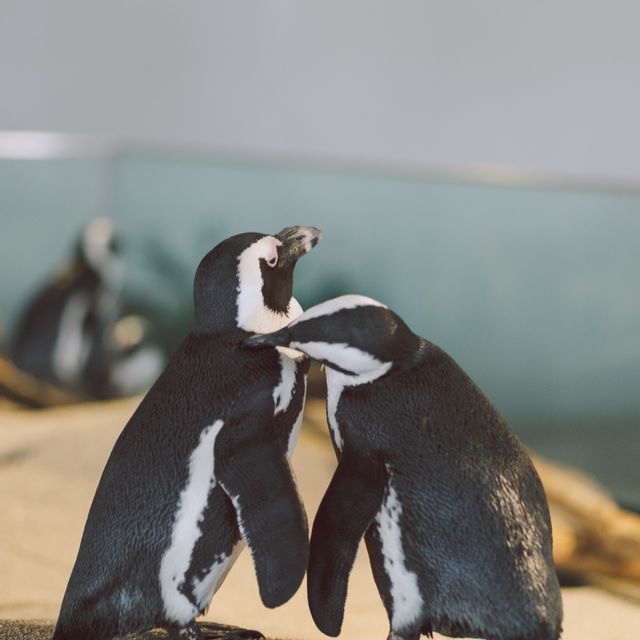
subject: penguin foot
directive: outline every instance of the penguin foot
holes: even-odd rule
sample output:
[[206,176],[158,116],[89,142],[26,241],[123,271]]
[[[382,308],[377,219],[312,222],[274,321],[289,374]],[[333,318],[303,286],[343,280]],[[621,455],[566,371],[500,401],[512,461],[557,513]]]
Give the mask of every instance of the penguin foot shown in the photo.
[[198,626],[201,637],[205,640],[264,640],[264,635],[259,631],[241,628],[217,623],[203,622],[199,622]]
[[184,627],[172,627],[168,629],[170,640],[205,640],[195,621],[193,621]]
[[420,631],[412,633],[406,634],[401,634],[392,630],[388,635],[387,640],[419,640],[420,636]]

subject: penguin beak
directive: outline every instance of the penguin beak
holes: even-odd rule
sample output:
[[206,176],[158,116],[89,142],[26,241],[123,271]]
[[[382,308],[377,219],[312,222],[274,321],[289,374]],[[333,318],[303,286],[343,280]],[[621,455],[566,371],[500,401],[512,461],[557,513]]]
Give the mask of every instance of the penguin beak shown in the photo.
[[282,328],[282,330],[268,334],[258,334],[244,340],[241,344],[242,347],[247,348],[260,348],[282,346],[288,346],[290,341],[290,336],[288,330]]
[[323,233],[317,228],[309,226],[296,226],[284,228],[275,236],[283,243],[279,250],[279,255],[278,266],[284,266],[288,264],[293,264],[303,255],[309,252],[323,237]]

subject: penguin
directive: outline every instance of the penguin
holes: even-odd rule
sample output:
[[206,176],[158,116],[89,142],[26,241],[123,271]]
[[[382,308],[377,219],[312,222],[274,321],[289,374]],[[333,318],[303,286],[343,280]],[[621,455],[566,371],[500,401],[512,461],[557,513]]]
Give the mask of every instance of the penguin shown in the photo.
[[95,218],[83,228],[72,257],[54,277],[30,301],[19,319],[9,349],[10,358],[19,369],[80,396],[92,396],[98,379],[107,376],[102,340],[106,328],[117,319],[120,292],[122,287],[124,272],[121,254],[121,243],[110,218]]
[[525,449],[499,413],[457,363],[439,347],[412,332],[402,319],[385,305],[365,296],[345,295],[310,308],[287,327],[272,334],[248,338],[245,347],[289,346],[325,364],[327,387],[327,419],[339,463],[313,522],[307,580],[309,608],[320,631],[335,637],[341,630],[348,579],[360,540],[364,535],[373,575],[390,621],[389,640],[415,640],[434,631],[453,637],[478,637],[496,640],[557,640],[561,631],[562,611],[561,594],[552,556],[552,534],[548,506],[542,484]]
[[194,280],[194,317],[192,328],[120,434],[105,467],[89,512],[78,554],[64,597],[53,640],[106,640],[157,627],[165,628],[173,639],[198,640],[203,637],[194,619],[207,608],[245,543],[251,552],[262,601],[268,608],[282,605],[297,591],[306,570],[308,554],[307,520],[288,461],[302,416],[308,358],[291,359],[292,352],[265,351],[257,354],[239,348],[242,341],[255,332],[275,330],[303,313],[292,294],[293,272],[297,260],[315,246],[323,234],[313,227],[289,227],[274,235],[245,233],[228,238],[212,249],[200,262]]
[[[95,358],[90,358],[86,370],[94,382],[91,395],[96,398],[111,398],[135,395],[147,391],[164,368],[166,361],[164,351],[159,345],[154,326],[150,320],[142,315],[130,314],[121,317],[106,329],[99,352]],[[91,364],[95,362],[98,371],[93,375]]]

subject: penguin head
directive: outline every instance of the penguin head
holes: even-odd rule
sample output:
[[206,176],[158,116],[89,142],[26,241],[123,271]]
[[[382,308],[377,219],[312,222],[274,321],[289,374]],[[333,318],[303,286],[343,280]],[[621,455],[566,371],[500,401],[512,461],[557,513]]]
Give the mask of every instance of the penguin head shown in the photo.
[[251,337],[244,342],[244,346],[254,348],[269,346],[283,346],[295,349],[324,364],[332,370],[341,374],[343,384],[354,385],[372,381],[394,368],[402,368],[413,363],[423,340],[412,332],[400,317],[380,302],[361,295],[346,295],[329,300],[310,308],[286,328],[270,334]]
[[293,296],[293,272],[298,259],[312,249],[322,237],[322,231],[313,227],[298,226],[286,228],[274,235],[255,233],[245,233],[230,237],[213,248],[200,262],[194,280],[194,331],[202,333],[214,333],[238,328],[248,332],[261,333],[277,330],[301,314],[302,310]]
[[115,288],[119,287],[124,276],[121,257],[121,242],[117,234],[113,221],[108,218],[99,217],[91,220],[82,229],[76,248],[76,261],[83,267],[94,273],[102,282]]

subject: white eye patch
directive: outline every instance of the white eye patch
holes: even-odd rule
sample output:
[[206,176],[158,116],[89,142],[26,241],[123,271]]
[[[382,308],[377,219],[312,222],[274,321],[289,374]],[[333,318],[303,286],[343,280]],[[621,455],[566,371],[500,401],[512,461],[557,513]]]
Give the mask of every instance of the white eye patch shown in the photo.
[[266,255],[262,256],[270,267],[275,267],[278,261],[278,247],[282,245],[282,242],[276,238],[269,237],[263,239],[264,246]]
[[[286,325],[291,319],[290,315],[277,314],[266,307],[263,298],[263,275],[261,271],[261,261],[264,260],[270,268],[276,267],[278,260],[278,248],[283,244],[278,238],[271,236],[265,236],[248,247],[241,253],[238,259],[237,318],[237,326],[248,331],[259,333],[265,333],[279,329]],[[301,315],[301,310],[298,304],[296,315]]]

